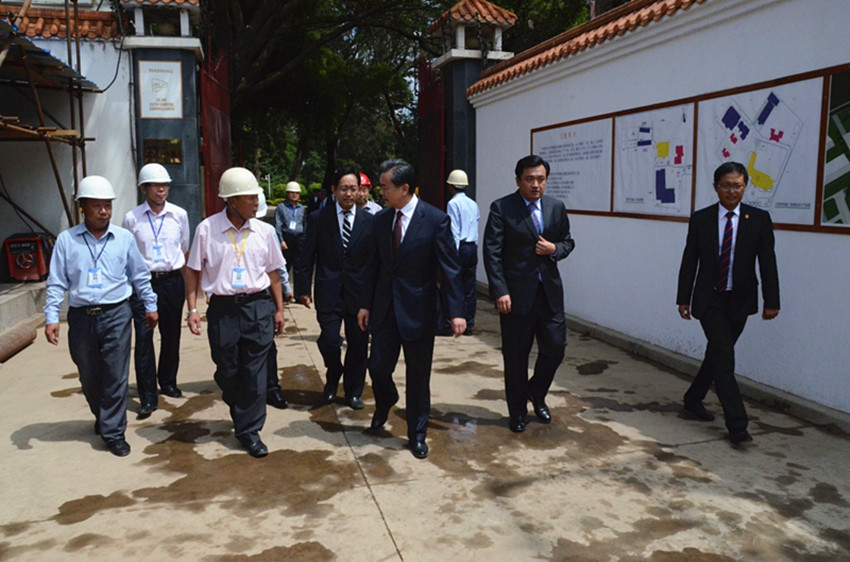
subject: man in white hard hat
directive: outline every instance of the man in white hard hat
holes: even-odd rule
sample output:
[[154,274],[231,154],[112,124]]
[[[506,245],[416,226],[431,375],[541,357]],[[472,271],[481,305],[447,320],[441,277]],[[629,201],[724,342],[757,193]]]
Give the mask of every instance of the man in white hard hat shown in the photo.
[[122,226],[133,234],[139,249],[151,274],[151,285],[158,298],[159,328],[161,339],[158,367],[153,342],[153,333],[144,322],[144,305],[136,293],[131,298],[136,336],[134,361],[140,404],[138,417],[143,420],[158,408],[157,380],[162,394],[175,398],[183,396],[176,383],[180,356],[179,352],[185,287],[182,271],[185,264],[190,242],[190,227],[187,213],[184,209],[167,201],[172,179],[163,165],[151,162],[142,167],[138,176],[138,186],[146,201],[124,215]]
[[131,233],[110,223],[115,193],[109,181],[101,176],[88,176],[80,182],[76,197],[84,218],[84,223],[63,231],[58,237],[52,254],[45,307],[45,335],[49,343],[58,345],[60,332],[59,313],[66,291],[68,295],[68,343],[72,359],[78,368],[82,390],[95,420],[94,431],[105,441],[110,452],[117,456],[126,456],[131,450],[125,439],[132,314],[129,298],[134,288],[143,303],[145,322],[151,331],[157,324],[157,297],[151,288],[149,272]]
[[286,186],[286,201],[278,205],[275,211],[275,229],[281,241],[281,248],[287,264],[287,268],[290,279],[294,281],[294,267],[306,230],[306,225],[308,210],[300,203],[301,187],[297,181],[289,181]]
[[207,312],[208,334],[212,358],[216,365],[215,380],[221,389],[223,399],[229,406],[237,439],[254,458],[265,457],[269,451],[258,435],[265,422],[268,358],[274,335],[282,332],[284,325],[283,299],[278,269],[285,264],[273,227],[255,218],[258,209],[260,189],[255,176],[248,169],[238,167],[225,170],[219,182],[219,196],[227,202],[225,209],[198,224],[188,259],[186,273],[187,324],[194,335],[201,334],[201,322],[196,305],[199,288],[211,296]]
[[[480,217],[477,204],[465,194],[469,183],[466,172],[457,168],[448,175],[447,182],[452,197],[447,206],[447,213],[450,218],[453,237],[460,259],[461,273],[464,295],[464,307],[467,326],[464,335],[471,335],[475,321],[476,305],[476,274],[478,259],[478,226]],[[449,328],[447,319],[444,327]]]

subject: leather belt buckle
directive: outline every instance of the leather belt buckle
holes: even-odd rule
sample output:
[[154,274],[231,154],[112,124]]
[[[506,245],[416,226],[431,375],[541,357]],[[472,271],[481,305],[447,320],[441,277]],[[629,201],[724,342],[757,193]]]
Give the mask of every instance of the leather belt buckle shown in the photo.
[[251,295],[242,293],[244,294],[238,294],[233,297],[235,305],[236,304],[242,304],[248,301]]
[[98,306],[93,306],[85,308],[85,311],[88,316],[97,316],[101,315],[104,311],[102,307]]

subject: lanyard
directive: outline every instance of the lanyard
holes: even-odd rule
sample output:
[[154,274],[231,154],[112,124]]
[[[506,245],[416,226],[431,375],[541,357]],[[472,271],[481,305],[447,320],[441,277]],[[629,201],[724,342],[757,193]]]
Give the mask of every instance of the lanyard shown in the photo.
[[159,228],[155,230],[153,222],[151,218],[152,212],[147,210],[147,216],[154,239],[155,244],[158,244],[158,237],[161,232],[164,222],[165,214],[162,215],[160,223]]
[[95,256],[94,252],[89,244],[84,232],[82,236],[85,243],[94,262],[94,267],[97,268],[97,264],[104,251],[109,240],[109,234],[107,231],[106,239],[97,256]]
[[241,257],[244,251],[246,241],[248,233],[248,229],[247,228],[243,230],[243,238],[241,248],[238,247],[233,233],[232,229],[227,229],[230,236],[237,254],[237,266],[241,265]]
[[297,215],[298,207],[296,206],[291,209],[292,219],[294,222],[297,217]]

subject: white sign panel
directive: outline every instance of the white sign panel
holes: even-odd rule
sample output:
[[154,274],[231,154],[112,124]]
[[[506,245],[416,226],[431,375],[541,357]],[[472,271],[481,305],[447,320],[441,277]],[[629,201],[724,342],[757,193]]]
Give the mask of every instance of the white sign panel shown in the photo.
[[155,61],[139,61],[140,117],[144,119],[179,119],[183,117],[182,104],[182,83],[181,62]]
[[750,181],[742,202],[769,210],[775,223],[812,225],[814,221],[816,183],[822,102],[823,77],[699,102],[698,159],[699,172],[696,183],[696,210],[711,204],[717,199],[712,186],[714,168],[727,161],[737,161],[747,168]]
[[568,209],[606,212],[611,210],[612,119],[603,119],[584,123],[534,131],[532,135],[532,150],[550,163],[551,169],[547,182],[546,194],[562,199]]

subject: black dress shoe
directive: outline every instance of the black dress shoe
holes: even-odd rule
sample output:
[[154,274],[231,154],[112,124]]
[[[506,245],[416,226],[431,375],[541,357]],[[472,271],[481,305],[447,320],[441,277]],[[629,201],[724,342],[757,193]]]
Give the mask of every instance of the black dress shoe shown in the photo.
[[364,404],[361,398],[357,397],[352,397],[346,400],[346,404],[353,410],[360,410],[364,408]]
[[740,430],[742,431],[730,432],[729,438],[733,445],[740,445],[744,443],[751,442],[753,441],[753,438],[747,430]]
[[694,416],[698,419],[704,421],[715,421],[715,416],[706,410],[701,402],[693,404],[684,403],[684,410]]
[[268,456],[268,450],[265,444],[258,438],[254,441],[250,442],[240,440],[247,451],[249,455],[255,458],[262,458]]
[[329,404],[335,402],[336,394],[338,383],[336,384],[326,383],[323,390],[323,403]]
[[286,409],[288,406],[288,402],[283,396],[280,388],[275,388],[267,393],[267,404],[279,409]]
[[163,387],[160,391],[160,393],[166,396],[177,398],[181,398],[183,395],[181,389],[174,385]]
[[382,428],[388,419],[389,408],[377,408],[374,414],[371,422],[370,429],[375,430]]
[[151,404],[142,404],[137,414],[137,419],[145,419],[149,417],[156,409],[157,411],[157,405]]
[[526,425],[526,420],[524,415],[522,416],[512,417],[509,422],[509,428],[512,432],[519,433],[524,432]]
[[529,398],[532,403],[535,414],[541,423],[549,424],[552,418],[549,410],[547,406],[543,400],[537,401],[532,397]]
[[410,446],[413,456],[419,459],[423,459],[427,457],[428,453],[428,448],[427,444],[423,441],[416,441],[412,442]]
[[106,443],[111,453],[116,456],[121,457],[127,456],[130,452],[131,448],[124,438],[117,438]]

